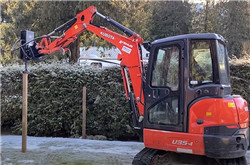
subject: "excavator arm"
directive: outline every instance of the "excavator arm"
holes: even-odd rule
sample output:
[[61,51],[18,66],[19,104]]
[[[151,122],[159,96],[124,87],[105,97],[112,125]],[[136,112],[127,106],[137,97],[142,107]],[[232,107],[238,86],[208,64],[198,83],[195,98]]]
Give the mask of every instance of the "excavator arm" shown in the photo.
[[[117,55],[117,59],[121,61],[120,65],[123,78],[124,85],[127,98],[130,100],[131,109],[134,127],[138,126],[139,115],[141,121],[144,109],[144,97],[142,88],[143,84],[142,80],[143,74],[141,54],[141,46],[143,39],[139,35],[115,21],[97,12],[97,10],[93,5],[87,9],[83,11],[78,14],[72,19],[57,28],[52,32],[46,35],[42,36],[40,43],[33,44],[33,48],[27,48],[28,43],[26,40],[21,47],[21,54],[31,54],[37,57],[45,55],[49,55],[62,50],[66,52],[68,51],[67,46],[76,40],[78,36],[86,30],[91,32],[109,42],[115,46],[119,49],[121,53]],[[120,30],[124,32],[127,36],[122,35],[112,31],[105,27],[94,25],[92,23],[95,15],[99,16]],[[52,37],[54,33],[58,33],[62,32],[61,36],[52,41]],[[128,72],[129,74],[133,89],[133,93],[130,87]],[[138,109],[136,109],[135,102],[136,102]]]

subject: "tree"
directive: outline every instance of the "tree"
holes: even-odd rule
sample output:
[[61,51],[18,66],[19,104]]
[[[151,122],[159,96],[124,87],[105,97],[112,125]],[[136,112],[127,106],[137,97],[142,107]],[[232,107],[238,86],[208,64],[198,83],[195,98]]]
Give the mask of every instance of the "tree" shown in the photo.
[[245,1],[230,1],[226,3],[225,4],[225,12],[223,16],[224,20],[223,24],[225,29],[225,36],[228,41],[228,47],[229,53],[230,55],[234,55],[239,58],[240,57],[242,57],[242,47],[243,42],[250,39],[249,35],[250,33],[250,22],[249,18],[250,18],[249,6],[249,2]]
[[[141,35],[144,40],[153,40],[170,36],[188,33],[196,33],[213,32],[221,34],[228,40],[229,53],[241,58],[242,42],[249,41],[250,25],[249,19],[250,11],[249,2],[245,1],[235,1],[221,0],[223,1],[208,0],[204,3],[196,4],[192,4],[187,1],[132,1],[128,0],[126,1],[96,1],[92,2],[88,1],[5,1],[1,2],[1,39],[0,44],[1,50],[1,55],[0,59],[3,64],[18,60],[19,50],[12,55],[10,51],[13,44],[20,36],[20,31],[24,29],[29,29],[35,32],[37,36],[47,34],[57,27],[74,17],[78,13],[92,5],[96,6],[99,12],[113,19]],[[89,47],[93,46],[109,48],[114,46],[90,32],[84,32],[75,42],[70,45],[71,55],[68,60],[72,63],[78,62],[79,54],[79,46]],[[108,28],[117,32],[122,33],[98,16],[95,16],[94,23]],[[64,58],[66,56],[52,56],[57,59]]]
[[[76,15],[87,8],[92,5],[97,7],[98,11],[101,11],[114,8],[108,1],[104,2],[99,2],[77,1],[62,1],[48,2],[41,1],[37,2],[37,4],[38,8],[37,12],[41,14],[37,16],[36,31],[39,31],[40,35],[45,34],[46,34],[67,21],[71,19]],[[97,36],[89,32],[84,32],[82,35],[78,36],[78,37],[69,47],[71,52],[69,58],[69,62],[71,63],[75,63],[77,62],[79,57],[80,57],[80,46],[84,46],[88,47],[97,45],[100,46],[107,46],[107,42]],[[44,27],[44,25],[48,25],[48,27],[41,30],[41,27]]]
[[250,26],[249,17],[250,15],[249,2],[245,1],[229,1],[225,0],[217,2],[214,0],[208,0],[204,3],[198,4],[193,4],[192,7],[193,18],[192,21],[192,32],[196,33],[199,32],[206,33],[208,32],[213,33],[217,33],[223,35],[228,41],[228,46],[229,56],[236,55],[234,56],[241,57],[242,55],[242,46],[243,42],[249,40]]
[[152,27],[152,18],[151,20],[152,14],[152,2],[146,1],[114,1],[113,0],[112,5],[116,8],[117,12],[114,16],[115,20],[127,27],[138,34],[143,38],[146,40],[151,40],[151,36],[150,35]]
[[1,57],[0,59],[2,64],[4,65],[14,60],[15,61],[18,59],[19,53],[15,52],[11,54],[11,50],[12,46],[16,40],[18,40],[20,33],[21,29],[30,29],[32,26],[32,15],[34,15],[35,10],[32,10],[35,4],[35,2],[17,2],[13,1],[9,2],[5,1],[1,3],[2,10],[1,13],[1,38],[0,42],[1,52]]
[[220,23],[218,20],[220,19],[220,15],[218,9],[219,8],[215,8],[215,0],[208,0],[203,3],[193,4],[192,5],[192,28],[191,32],[194,33],[212,33],[217,32],[219,28],[218,26]]
[[[34,30],[39,36],[42,35],[47,34],[52,31],[57,27],[69,20],[73,18],[79,12],[80,8],[80,2],[76,1],[37,1],[36,5],[36,9],[35,9],[37,14],[35,19],[34,20]],[[79,42],[80,44],[79,38],[69,46],[70,50],[69,62],[72,63],[76,63],[80,55],[79,48]],[[62,34],[57,34],[60,35]]]
[[151,33],[152,38],[155,39],[182,34],[189,33],[191,26],[191,8],[190,4],[185,1],[165,1],[163,2],[154,2],[154,6],[153,10],[152,21],[153,27]]
[[[75,16],[79,12],[94,4],[108,8],[107,5],[101,4],[100,2],[69,1],[36,1],[32,2],[20,1],[14,1],[8,2],[6,1],[1,3],[3,11],[1,13],[1,32],[2,32],[0,45],[1,47],[1,61],[3,65],[12,61],[18,61],[19,51],[14,52],[14,55],[11,55],[11,48],[14,42],[19,39],[21,30],[28,29],[34,31],[36,37],[42,35],[47,34],[52,31],[57,27],[64,23]],[[75,42],[70,45],[71,55],[69,58],[70,63],[76,63],[79,57],[79,52],[80,36]],[[82,35],[86,36],[89,34],[84,34]],[[57,58],[56,56],[51,58]],[[107,4],[110,2],[105,2]]]

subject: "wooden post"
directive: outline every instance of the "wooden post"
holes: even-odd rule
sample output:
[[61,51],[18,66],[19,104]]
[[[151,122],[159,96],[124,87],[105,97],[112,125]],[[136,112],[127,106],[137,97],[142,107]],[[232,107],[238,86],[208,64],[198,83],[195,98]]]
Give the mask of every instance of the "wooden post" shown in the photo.
[[27,146],[27,109],[28,93],[28,73],[29,72],[25,71],[23,73],[23,99],[22,116],[22,152],[26,152]]
[[83,87],[83,91],[82,106],[82,139],[86,139],[86,87]]

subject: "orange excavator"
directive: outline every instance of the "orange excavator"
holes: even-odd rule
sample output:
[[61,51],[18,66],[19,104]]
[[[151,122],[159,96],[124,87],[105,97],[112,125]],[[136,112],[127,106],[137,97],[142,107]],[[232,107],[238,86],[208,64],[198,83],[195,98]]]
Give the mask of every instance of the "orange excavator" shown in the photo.
[[[120,61],[121,72],[123,79],[126,95],[130,103],[132,124],[134,129],[142,133],[145,148],[134,157],[133,164],[156,164],[157,160],[164,154],[169,153],[183,153],[203,156],[214,159],[219,164],[242,165],[246,164],[246,160],[245,155],[249,145],[249,115],[247,103],[241,96],[231,95],[231,91],[228,59],[225,39],[221,36],[213,33],[199,34],[189,34],[170,37],[156,40],[152,42],[143,42],[143,40],[138,34],[127,28],[110,18],[99,13],[95,7],[92,6],[78,14],[72,19],[57,28],[52,32],[46,35],[35,38],[33,32],[25,29],[21,33],[20,58],[26,61],[35,59],[48,54],[52,54],[58,51],[69,52],[67,46],[78,38],[77,37],[85,31],[89,31],[109,42],[118,48],[120,52],[116,58]],[[99,16],[127,35],[122,35],[112,31],[105,27],[93,24],[93,20],[95,16]],[[147,70],[146,72],[142,62],[142,46],[150,52]],[[51,37],[56,33],[62,33],[58,38]],[[40,39],[39,43],[35,42]]]

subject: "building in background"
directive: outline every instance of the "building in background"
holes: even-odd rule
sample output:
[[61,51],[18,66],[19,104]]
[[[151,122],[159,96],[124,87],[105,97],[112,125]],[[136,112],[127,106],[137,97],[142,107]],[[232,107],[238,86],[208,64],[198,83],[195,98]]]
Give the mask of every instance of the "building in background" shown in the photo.
[[[88,48],[84,47],[80,47],[80,57],[78,61],[78,62],[80,65],[91,66],[92,68],[99,69],[113,67],[119,67],[120,61],[117,60],[117,56],[120,52],[120,50],[116,48],[111,48],[109,49],[101,47],[92,47]],[[149,52],[144,49],[144,47],[142,47],[142,49],[143,63],[146,64],[148,60],[148,58]],[[108,62],[103,62],[106,61]]]

